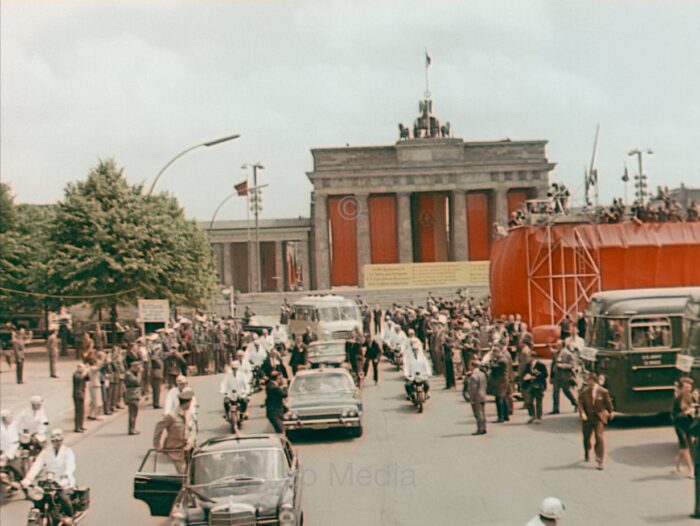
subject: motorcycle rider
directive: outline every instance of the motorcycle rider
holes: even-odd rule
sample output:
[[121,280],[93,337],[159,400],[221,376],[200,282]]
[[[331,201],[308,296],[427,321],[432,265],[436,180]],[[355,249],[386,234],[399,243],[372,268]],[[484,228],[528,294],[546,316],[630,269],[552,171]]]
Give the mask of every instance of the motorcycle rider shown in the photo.
[[19,435],[17,431],[16,423],[13,420],[13,415],[11,411],[3,409],[0,413],[0,451],[7,460],[7,468],[13,472],[15,480],[21,480],[22,476],[17,461],[17,454],[19,447]]
[[[250,392],[247,375],[241,369],[241,363],[237,360],[233,360],[231,364],[230,368],[223,380],[220,389],[221,394],[226,395],[230,393],[235,393],[240,396],[238,399],[240,411],[246,419],[248,418],[247,411],[248,403],[248,399]],[[225,414],[228,415],[230,404],[229,398],[225,395],[224,404]]]
[[22,486],[26,488],[30,486],[40,472],[44,471],[53,473],[64,490],[57,495],[62,514],[71,520],[63,523],[72,524],[73,509],[69,495],[76,486],[75,478],[76,462],[72,449],[64,445],[64,435],[61,429],[57,428],[51,431],[51,446],[47,447],[40,453],[22,481]]
[[414,386],[414,378],[419,377],[425,384],[425,389],[426,397],[429,397],[430,386],[428,381],[432,374],[430,364],[418,344],[412,346],[412,357],[409,362],[405,385],[405,389],[408,397],[410,399],[412,395]]
[[43,444],[48,426],[48,420],[43,408],[43,397],[36,395],[31,397],[30,402],[30,408],[22,412],[19,417],[17,423],[17,428],[20,433],[25,432],[29,434],[33,439]]

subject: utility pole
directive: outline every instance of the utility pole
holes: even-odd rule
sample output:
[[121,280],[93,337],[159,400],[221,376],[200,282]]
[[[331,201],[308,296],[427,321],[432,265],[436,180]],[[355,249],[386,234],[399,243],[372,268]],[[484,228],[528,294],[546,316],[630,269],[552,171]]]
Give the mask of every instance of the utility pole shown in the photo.
[[643,163],[642,158],[644,153],[650,155],[654,153],[651,149],[647,148],[643,149],[632,149],[628,154],[628,156],[637,156],[639,173],[634,177],[635,181],[636,197],[640,204],[646,204],[647,195],[648,195],[647,189],[648,189],[647,177],[643,171]]
[[256,278],[255,288],[256,292],[262,292],[261,262],[260,257],[259,221],[259,214],[262,210],[261,187],[258,186],[257,175],[259,169],[264,169],[264,166],[259,162],[251,165],[247,163],[242,165],[242,168],[252,167],[253,171],[253,187],[250,191],[251,195],[251,208],[254,214],[255,230],[255,270]]

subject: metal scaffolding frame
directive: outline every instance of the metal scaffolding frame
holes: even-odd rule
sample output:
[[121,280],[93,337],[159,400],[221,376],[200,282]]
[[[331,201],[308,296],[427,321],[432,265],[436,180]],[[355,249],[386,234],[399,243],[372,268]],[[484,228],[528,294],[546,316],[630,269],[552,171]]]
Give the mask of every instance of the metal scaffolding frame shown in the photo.
[[[550,324],[558,324],[568,315],[577,316],[587,305],[592,294],[601,290],[600,255],[598,249],[592,249],[587,245],[578,228],[573,227],[573,243],[567,243],[559,233],[553,232],[553,225],[549,223],[545,226],[528,228],[526,239],[526,252],[528,276],[528,309],[529,319],[533,320],[533,299],[535,295],[542,295],[549,303]],[[537,247],[536,255],[531,253],[531,247]],[[537,241],[544,234],[544,242]],[[557,261],[560,267],[555,269]]]

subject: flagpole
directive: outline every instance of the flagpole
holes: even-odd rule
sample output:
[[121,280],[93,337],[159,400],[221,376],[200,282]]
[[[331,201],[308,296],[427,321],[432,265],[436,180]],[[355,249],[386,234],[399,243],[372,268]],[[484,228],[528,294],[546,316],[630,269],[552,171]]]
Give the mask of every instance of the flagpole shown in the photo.
[[426,86],[426,90],[425,95],[426,99],[430,98],[429,77],[430,58],[428,53],[427,46],[425,49],[425,66]]
[[251,252],[250,248],[251,244],[250,227],[250,191],[248,187],[248,176],[246,173],[246,223],[247,243],[248,277],[248,293],[252,292],[251,256]]

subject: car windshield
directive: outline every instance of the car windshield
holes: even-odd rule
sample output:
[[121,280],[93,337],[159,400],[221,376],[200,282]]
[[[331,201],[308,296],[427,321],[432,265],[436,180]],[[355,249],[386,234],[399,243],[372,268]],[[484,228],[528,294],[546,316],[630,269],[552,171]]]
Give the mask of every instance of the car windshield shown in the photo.
[[315,345],[311,347],[310,352],[313,355],[317,354],[322,355],[330,355],[345,354],[345,343],[333,343],[331,344],[323,344]]
[[333,321],[337,321],[341,318],[337,307],[333,306],[334,307],[320,307],[318,310],[319,316],[319,320],[329,322]]
[[286,476],[287,468],[283,453],[280,449],[272,448],[260,449],[226,451],[202,454],[195,457],[193,468],[193,485],[206,485],[221,481],[244,481],[248,479],[277,480]]
[[327,394],[346,391],[354,389],[354,385],[349,375],[341,374],[314,374],[312,375],[298,376],[292,381],[290,390],[292,394],[300,394],[323,393]]
[[355,320],[360,318],[359,310],[356,306],[352,305],[353,306],[340,306],[340,319],[345,320]]

